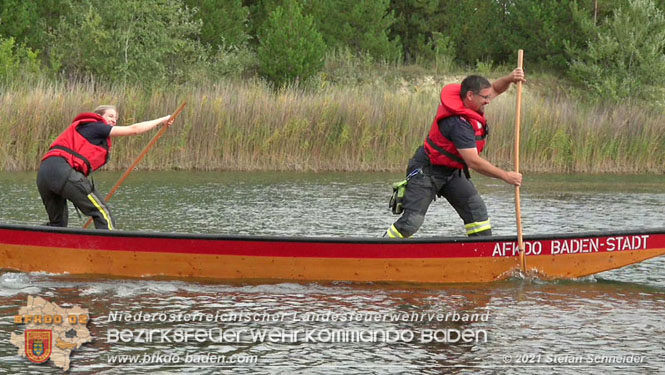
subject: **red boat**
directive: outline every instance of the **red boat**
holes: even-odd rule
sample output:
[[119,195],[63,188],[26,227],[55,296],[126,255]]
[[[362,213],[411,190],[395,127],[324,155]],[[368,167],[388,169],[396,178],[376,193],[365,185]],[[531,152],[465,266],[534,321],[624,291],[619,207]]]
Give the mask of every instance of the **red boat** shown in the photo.
[[[381,238],[343,238],[267,237],[86,230],[79,229],[0,224],[0,268],[20,271],[114,276],[119,277],[155,277],[249,281],[270,280],[447,283],[491,282],[511,277],[520,270],[519,255],[515,237],[499,236],[478,239],[441,237],[392,240]],[[665,229],[530,236],[524,236],[527,273],[545,279],[577,278],[622,267],[665,254]]]

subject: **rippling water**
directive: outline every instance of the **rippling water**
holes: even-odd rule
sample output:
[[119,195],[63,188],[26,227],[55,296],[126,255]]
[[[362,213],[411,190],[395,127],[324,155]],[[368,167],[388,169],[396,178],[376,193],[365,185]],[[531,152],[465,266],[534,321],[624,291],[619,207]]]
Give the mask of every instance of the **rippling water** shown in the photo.
[[[71,373],[314,374],[425,374],[458,373],[468,374],[611,373],[626,374],[662,373],[665,369],[665,270],[665,259],[657,259],[580,280],[548,282],[516,279],[493,284],[437,285],[328,283],[228,284],[165,280],[108,279],[5,272],[0,277],[0,373],[62,373],[54,366],[33,364],[15,355],[17,349],[9,343],[10,332],[20,333],[24,327],[13,323],[13,317],[30,296],[39,296],[64,306],[77,305],[90,310],[92,321],[87,325],[95,340],[73,352]],[[387,209],[389,183],[400,178],[399,174],[180,173],[135,173],[110,201],[119,224],[123,229],[207,233],[312,236],[380,236],[395,218]],[[526,176],[521,198],[525,234],[665,227],[665,178],[625,176],[538,176]],[[36,224],[46,220],[34,182],[34,173],[0,173],[0,218],[2,222]],[[496,235],[515,233],[513,189],[491,179],[473,178],[487,203]],[[144,329],[165,330],[195,329],[212,334],[200,342],[162,342],[157,334],[148,342],[113,342],[113,330],[138,332]],[[446,202],[437,201],[432,207],[418,236],[463,235],[462,223]],[[169,321],[168,316],[258,316],[266,319],[226,321]],[[155,321],[112,321],[112,314],[123,312],[155,317]],[[101,173],[95,178],[101,192],[107,192],[119,174]],[[215,355],[250,363],[191,363],[194,358],[203,360]],[[454,332],[466,332],[478,338],[468,342],[454,341]],[[237,340],[216,340],[215,332],[238,333]],[[282,332],[275,340],[250,336],[257,332]],[[454,316],[487,316],[487,320],[455,321]],[[122,356],[139,358],[139,363],[117,363]],[[83,224],[72,210],[70,226]],[[366,340],[353,339],[353,333]]]

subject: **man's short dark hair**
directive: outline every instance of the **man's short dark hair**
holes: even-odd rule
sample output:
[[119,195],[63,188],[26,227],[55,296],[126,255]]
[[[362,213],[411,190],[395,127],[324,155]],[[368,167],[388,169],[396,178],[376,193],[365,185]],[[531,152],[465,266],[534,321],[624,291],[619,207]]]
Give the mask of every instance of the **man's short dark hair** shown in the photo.
[[481,76],[475,75],[470,75],[463,80],[461,84],[461,89],[460,96],[463,100],[465,98],[468,91],[470,91],[475,94],[479,94],[481,90],[491,87],[490,82],[485,78]]

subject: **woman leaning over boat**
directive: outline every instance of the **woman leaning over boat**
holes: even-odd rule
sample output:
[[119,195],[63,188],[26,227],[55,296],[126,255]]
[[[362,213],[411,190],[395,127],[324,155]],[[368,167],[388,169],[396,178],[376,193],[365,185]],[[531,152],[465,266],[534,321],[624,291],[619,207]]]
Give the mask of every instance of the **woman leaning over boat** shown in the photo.
[[101,196],[87,177],[94,171],[106,164],[109,159],[112,137],[134,135],[146,132],[161,124],[168,124],[170,116],[163,117],[126,126],[115,126],[118,118],[116,107],[112,105],[100,105],[91,113],[82,113],[75,117],[74,121],[63,133],[58,136],[42,159],[37,178],[38,189],[49,217],[48,226],[66,227],[68,223],[68,212],[66,200],[70,200],[84,215],[91,216],[97,229],[115,230],[115,223],[107,206]]

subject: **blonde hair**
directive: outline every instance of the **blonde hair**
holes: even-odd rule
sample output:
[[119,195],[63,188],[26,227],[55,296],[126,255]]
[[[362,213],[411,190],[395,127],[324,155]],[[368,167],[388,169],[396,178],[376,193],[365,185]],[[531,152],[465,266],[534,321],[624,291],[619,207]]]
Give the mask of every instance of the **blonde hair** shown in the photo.
[[107,111],[112,109],[113,110],[117,112],[117,110],[115,106],[113,105],[99,105],[99,106],[95,108],[93,112],[101,116],[103,116],[106,112]]

